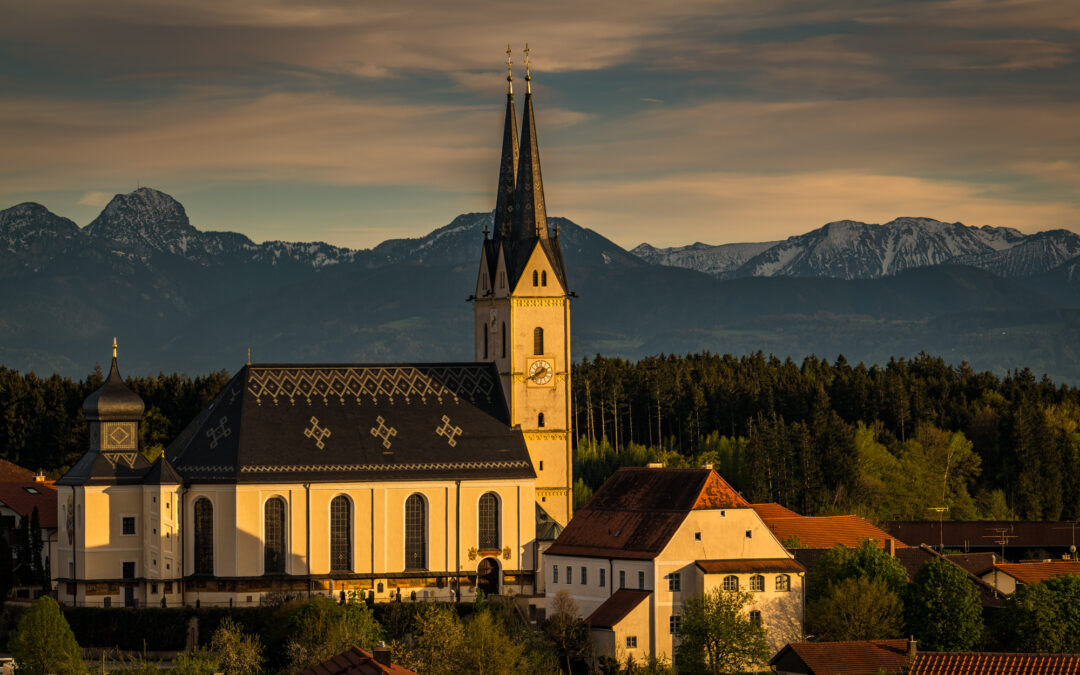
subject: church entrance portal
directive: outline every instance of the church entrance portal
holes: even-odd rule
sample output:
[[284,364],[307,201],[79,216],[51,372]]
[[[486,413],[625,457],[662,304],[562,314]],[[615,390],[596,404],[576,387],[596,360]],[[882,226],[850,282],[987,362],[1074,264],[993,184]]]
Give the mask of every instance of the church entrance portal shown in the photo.
[[477,570],[477,590],[487,595],[497,594],[499,591],[499,578],[500,574],[499,563],[493,558],[488,557],[482,560],[479,564]]

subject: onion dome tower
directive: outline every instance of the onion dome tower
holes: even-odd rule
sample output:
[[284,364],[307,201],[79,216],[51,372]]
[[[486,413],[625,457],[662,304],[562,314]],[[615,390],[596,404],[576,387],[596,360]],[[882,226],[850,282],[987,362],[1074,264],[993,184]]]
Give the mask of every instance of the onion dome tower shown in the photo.
[[143,400],[125,384],[119,372],[117,356],[117,344],[114,338],[111,368],[104,384],[84,400],[83,413],[88,425],[89,437],[87,452],[58,483],[63,484],[83,484],[90,481],[108,483],[139,482],[151,463],[138,451],[139,425],[145,406]]

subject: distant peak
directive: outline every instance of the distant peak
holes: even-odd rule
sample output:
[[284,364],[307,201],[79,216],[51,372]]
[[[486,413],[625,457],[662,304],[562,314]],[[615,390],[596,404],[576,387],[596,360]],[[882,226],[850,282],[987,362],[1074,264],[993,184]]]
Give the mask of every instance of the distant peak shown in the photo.
[[86,231],[93,236],[110,238],[129,239],[131,234],[137,232],[144,233],[152,231],[187,231],[193,229],[183,206],[169,194],[147,187],[141,187],[133,192],[115,195],[95,220],[87,226]]

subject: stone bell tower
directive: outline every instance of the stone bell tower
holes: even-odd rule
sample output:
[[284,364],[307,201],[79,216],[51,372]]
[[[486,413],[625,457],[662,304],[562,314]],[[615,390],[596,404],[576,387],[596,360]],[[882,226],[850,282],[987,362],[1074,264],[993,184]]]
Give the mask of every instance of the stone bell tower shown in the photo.
[[511,75],[507,74],[508,92],[493,233],[485,234],[474,304],[476,361],[493,361],[499,370],[513,425],[521,427],[537,474],[536,493],[537,503],[563,526],[571,517],[572,495],[570,384],[570,297],[557,229],[552,233],[548,228],[532,99],[528,55],[526,46],[526,91],[520,141],[517,132]]

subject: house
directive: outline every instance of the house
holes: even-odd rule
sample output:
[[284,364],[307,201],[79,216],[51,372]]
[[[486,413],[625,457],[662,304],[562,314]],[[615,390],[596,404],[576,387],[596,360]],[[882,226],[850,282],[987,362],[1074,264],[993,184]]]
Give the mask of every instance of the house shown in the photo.
[[[57,542],[57,492],[53,481],[5,460],[0,460],[0,522],[14,559],[13,565],[14,583],[11,595],[15,598],[34,599],[45,591],[45,587],[49,585],[47,572],[55,559]],[[17,560],[17,551],[21,527],[30,527],[35,509],[38,513],[38,524],[41,531],[40,570],[35,570],[29,561],[19,564]]]
[[995,563],[992,568],[983,572],[981,577],[986,583],[990,584],[1003,594],[1011,594],[1019,585],[1037,583],[1053,577],[1061,577],[1071,575],[1080,576],[1080,561],[1072,560],[1048,560],[1013,563]]
[[358,647],[354,646],[344,652],[335,656],[324,662],[303,671],[301,675],[418,675],[413,671],[391,663],[391,653],[388,647],[377,647],[370,652],[364,650]]
[[914,656],[914,644],[905,639],[827,642],[795,642],[788,644],[771,659],[770,664],[778,675],[869,675],[901,673]]
[[1080,672],[1080,654],[1037,654],[974,652],[937,653],[933,652],[919,652],[907,675],[992,675],[1028,673],[1042,675],[1075,675]]
[[90,430],[86,453],[57,483],[61,528],[55,573],[61,603],[88,605],[256,604],[272,592],[335,594],[353,591],[376,600],[470,599],[477,592],[534,595],[544,538],[553,538],[571,517],[570,293],[557,230],[548,227],[531,93],[527,88],[519,142],[512,89],[508,91],[493,231],[477,241],[479,265],[472,297],[474,361],[462,363],[246,364],[152,464],[139,451],[139,426],[145,404],[120,377],[115,340],[112,364],[105,384],[86,399],[83,410]]
[[1069,555],[1075,550],[1077,531],[1080,526],[1077,522],[1010,521],[894,521],[884,523],[883,527],[893,536],[911,545],[926,544],[939,549],[950,549],[969,553],[992,552],[1008,560],[1058,558]]
[[750,618],[763,621],[774,649],[802,635],[804,570],[772,533],[748,502],[712,469],[624,468],[617,470],[578,512],[544,555],[544,573],[548,608],[552,608],[559,593],[566,592],[590,625],[596,657],[648,659],[674,657],[681,620],[682,602],[716,588],[749,591],[754,599],[746,609]]
[[879,673],[915,675],[993,675],[1029,673],[1044,675],[1075,675],[1080,672],[1080,654],[1031,654],[976,652],[918,652],[915,641],[905,639],[841,642],[805,642],[788,644],[769,661],[777,675],[875,675]]

